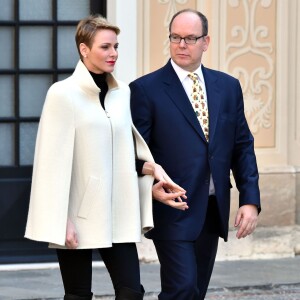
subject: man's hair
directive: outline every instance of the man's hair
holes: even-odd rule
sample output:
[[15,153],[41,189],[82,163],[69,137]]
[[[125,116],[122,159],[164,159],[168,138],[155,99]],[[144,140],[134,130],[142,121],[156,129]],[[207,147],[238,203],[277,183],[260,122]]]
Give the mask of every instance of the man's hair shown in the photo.
[[79,22],[77,26],[75,38],[77,49],[79,53],[79,54],[81,58],[81,55],[79,46],[82,42],[83,43],[89,47],[90,48],[91,48],[94,41],[94,38],[98,30],[105,29],[111,30],[114,31],[117,35],[121,32],[120,31],[119,27],[116,26],[109,23],[103,16],[99,15],[90,15]]
[[203,35],[207,35],[208,33],[208,21],[205,15],[204,15],[200,12],[196,10],[192,9],[184,9],[179,11],[175,14],[174,14],[170,22],[169,27],[169,31],[171,34],[171,30],[172,24],[175,18],[179,15],[186,12],[190,12],[196,14],[200,18],[202,25],[202,33]]

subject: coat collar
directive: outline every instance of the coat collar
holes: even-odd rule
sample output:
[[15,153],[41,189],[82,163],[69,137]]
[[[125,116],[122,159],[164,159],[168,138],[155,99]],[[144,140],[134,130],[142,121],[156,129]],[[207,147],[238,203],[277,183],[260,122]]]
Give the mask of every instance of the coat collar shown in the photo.
[[[100,89],[96,84],[93,79],[88,70],[81,60],[79,60],[75,69],[72,75],[73,78],[80,87],[80,88],[89,93],[98,95],[100,91]],[[117,81],[111,73],[107,73],[107,79],[108,89],[111,90],[116,88],[120,88]]]
[[[198,120],[196,116],[184,89],[177,75],[172,66],[170,60],[163,69],[163,82],[167,87],[165,90],[171,99],[185,117],[188,122],[200,136],[206,142],[204,135]],[[205,82],[208,103],[209,115],[209,122],[210,142],[213,141],[213,137],[215,132],[219,110],[220,100],[220,90],[218,86],[218,77],[210,70],[206,68],[202,64],[202,70]]]

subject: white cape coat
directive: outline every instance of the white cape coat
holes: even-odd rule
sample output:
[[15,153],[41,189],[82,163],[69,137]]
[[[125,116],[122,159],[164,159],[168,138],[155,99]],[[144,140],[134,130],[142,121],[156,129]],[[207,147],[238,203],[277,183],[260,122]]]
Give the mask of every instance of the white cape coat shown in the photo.
[[[152,210],[152,191],[153,177],[148,175],[138,178],[135,167],[135,150],[138,158],[147,161],[154,161],[146,144],[132,124],[130,109],[130,92],[129,87],[120,81],[116,81],[112,75],[108,74],[108,90],[105,100],[105,111],[101,106],[99,98],[100,91],[83,63],[79,61],[73,75],[64,80],[53,84],[48,91],[40,121],[36,144],[30,202],[25,237],[33,240],[49,242],[51,247],[64,248],[65,242],[67,218],[71,219],[76,227],[79,243],[78,249],[111,247],[112,243],[137,242],[141,241],[141,234],[153,227]],[[136,149],[134,149],[133,135],[135,139]]]

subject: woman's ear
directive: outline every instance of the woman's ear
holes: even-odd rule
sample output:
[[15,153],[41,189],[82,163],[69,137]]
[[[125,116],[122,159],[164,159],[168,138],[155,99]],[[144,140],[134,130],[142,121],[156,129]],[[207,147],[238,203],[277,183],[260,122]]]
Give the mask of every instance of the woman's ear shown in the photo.
[[80,43],[79,48],[80,52],[82,56],[82,57],[86,58],[88,54],[89,50],[88,46],[86,44],[82,43]]

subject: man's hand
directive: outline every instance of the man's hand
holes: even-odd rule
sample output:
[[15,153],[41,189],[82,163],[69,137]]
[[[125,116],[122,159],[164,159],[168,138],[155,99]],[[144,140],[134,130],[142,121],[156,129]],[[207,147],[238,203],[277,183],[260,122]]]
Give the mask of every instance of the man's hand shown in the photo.
[[76,230],[75,226],[71,220],[69,218],[67,224],[66,237],[65,244],[68,249],[76,249],[78,246],[78,242]]
[[188,207],[187,203],[182,201],[181,197],[186,198],[185,191],[180,187],[174,183],[175,184],[170,184],[166,183],[163,181],[159,181],[159,182],[152,186],[152,192],[153,198],[165,204],[177,209],[184,210],[188,209]]
[[248,204],[250,205],[244,205],[240,207],[237,213],[234,226],[239,228],[237,233],[236,235],[237,239],[244,238],[252,233],[255,229],[257,225],[258,215],[258,210],[256,206],[254,205]]

